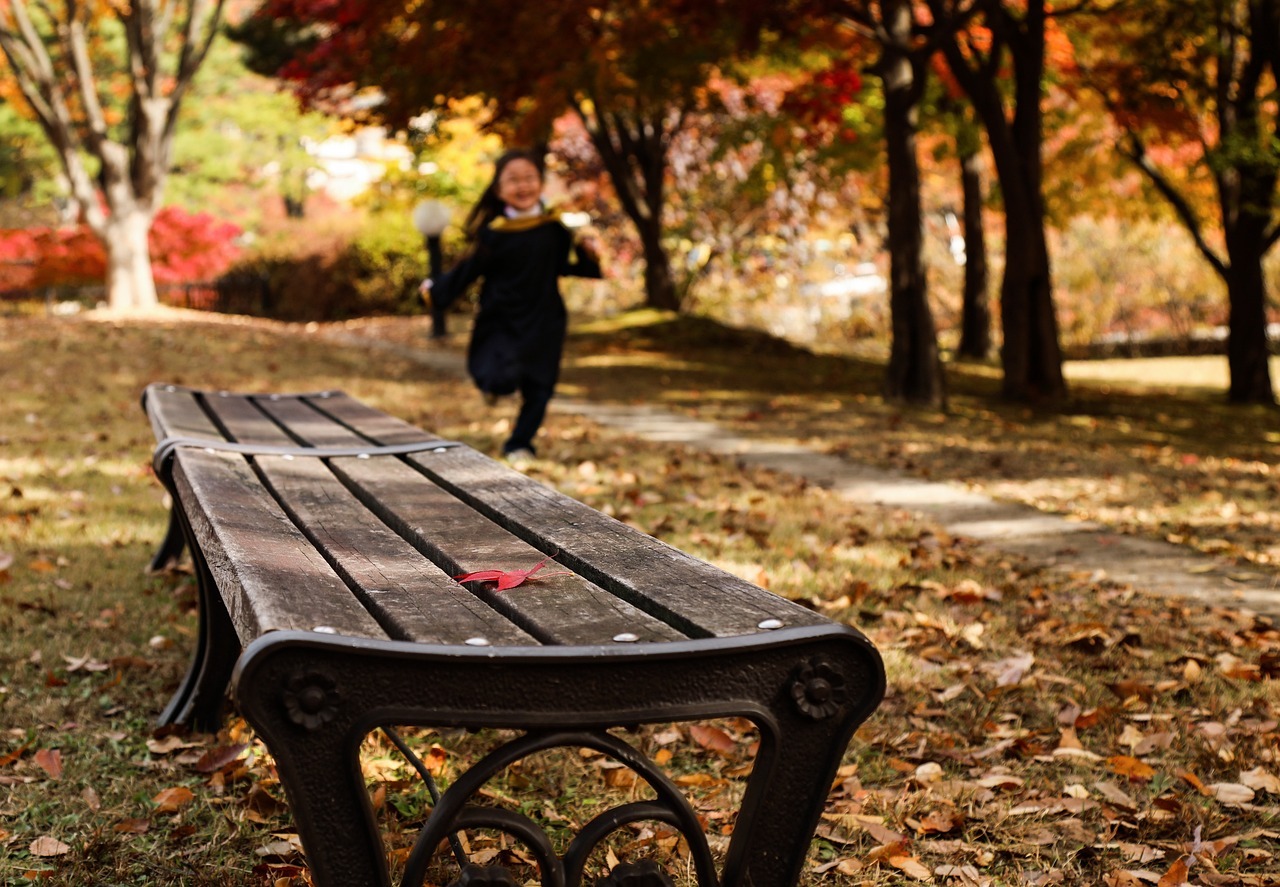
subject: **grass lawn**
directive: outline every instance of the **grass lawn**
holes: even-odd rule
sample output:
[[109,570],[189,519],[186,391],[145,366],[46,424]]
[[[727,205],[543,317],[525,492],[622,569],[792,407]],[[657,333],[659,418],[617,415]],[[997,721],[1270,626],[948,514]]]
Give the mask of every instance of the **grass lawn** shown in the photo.
[[[1094,576],[1061,576],[981,549],[899,512],[860,507],[801,482],[680,447],[643,442],[559,413],[550,419],[532,475],[669,542],[865,630],[889,665],[890,695],[851,745],[802,881],[834,885],[989,884],[1280,884],[1280,630],[1254,614],[1157,598]],[[150,725],[183,672],[195,625],[190,574],[144,575],[166,523],[162,492],[148,468],[152,438],[136,398],[151,380],[238,390],[342,389],[423,426],[494,453],[510,419],[510,407],[485,408],[467,385],[392,356],[333,343],[322,329],[177,314],[161,320],[0,319],[0,692],[0,884],[295,885],[308,881],[269,756],[236,718],[217,735],[155,733]],[[1107,521],[1123,531],[1172,537],[1271,576],[1279,559],[1280,427],[1275,411],[1225,408],[1215,396],[1079,387],[1064,411],[1006,406],[991,399],[999,381],[986,369],[953,370],[948,413],[902,410],[879,401],[880,366],[805,353],[765,337],[641,312],[578,328],[570,344],[565,391],[607,400],[657,402],[755,434],[792,438],[856,458]],[[722,841],[753,745],[749,724],[723,721],[710,730],[663,724],[631,737],[671,768]],[[492,802],[520,808],[567,835],[609,799],[629,800],[635,784],[588,755],[537,758],[491,785]],[[428,803],[391,746],[373,735],[362,760],[394,861],[412,841]],[[488,739],[422,731],[410,737],[447,784]],[[660,828],[635,828],[615,851],[665,854],[678,874],[686,863],[678,843]],[[348,325],[422,347],[421,323],[399,320]],[[521,854],[489,835],[472,835],[473,851],[518,866]]]
[[[1083,381],[1137,388],[1162,388],[1175,390],[1200,389],[1217,393],[1226,391],[1229,384],[1229,373],[1225,356],[1194,356],[1078,361],[1067,361],[1064,366],[1064,372],[1069,382]],[[1273,385],[1280,393],[1280,357],[1273,357],[1270,362]]]

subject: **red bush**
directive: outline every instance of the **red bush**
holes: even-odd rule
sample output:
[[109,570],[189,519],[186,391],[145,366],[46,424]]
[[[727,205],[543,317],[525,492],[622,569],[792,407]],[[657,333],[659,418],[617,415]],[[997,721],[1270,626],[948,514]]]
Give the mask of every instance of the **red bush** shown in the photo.
[[[71,228],[36,228],[13,231],[0,231],[0,290],[102,282],[106,276],[106,253],[102,243],[86,225]],[[240,251],[235,241],[241,232],[234,224],[218,220],[205,213],[192,214],[176,207],[166,207],[157,214],[149,235],[153,273],[157,283],[176,283],[212,280],[224,273],[239,257]]]

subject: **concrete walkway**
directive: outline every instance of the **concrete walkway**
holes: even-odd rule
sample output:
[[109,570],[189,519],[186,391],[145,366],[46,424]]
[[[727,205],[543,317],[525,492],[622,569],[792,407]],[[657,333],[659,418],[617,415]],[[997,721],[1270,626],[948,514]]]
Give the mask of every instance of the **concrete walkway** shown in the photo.
[[[1094,523],[1070,519],[1019,504],[1000,502],[953,484],[927,481],[856,463],[796,444],[742,437],[709,422],[677,414],[656,407],[604,404],[557,396],[552,411],[579,415],[598,423],[651,441],[676,443],[739,459],[743,464],[789,473],[831,490],[853,502],[907,510],[943,527],[949,534],[976,539],[993,549],[1019,555],[1057,570],[1130,584],[1145,591],[1187,597],[1210,605],[1247,608],[1280,619],[1280,587],[1271,579],[1181,546],[1116,533]],[[446,373],[465,374],[463,357],[458,353],[440,348],[416,349],[350,333],[334,334],[334,338],[355,346],[379,349]]]

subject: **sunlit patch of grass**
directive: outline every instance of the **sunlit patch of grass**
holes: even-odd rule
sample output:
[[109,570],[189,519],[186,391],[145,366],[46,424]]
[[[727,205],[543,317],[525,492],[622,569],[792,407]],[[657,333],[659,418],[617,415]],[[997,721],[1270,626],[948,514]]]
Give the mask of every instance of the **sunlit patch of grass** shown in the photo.
[[[1188,356],[1178,357],[1145,358],[1068,361],[1064,363],[1064,374],[1070,382],[1087,381],[1102,385],[1141,390],[1162,389],[1169,391],[1200,389],[1216,392],[1225,392],[1229,384],[1229,374],[1226,358],[1222,356]],[[1280,356],[1271,359],[1271,374],[1280,394]]]

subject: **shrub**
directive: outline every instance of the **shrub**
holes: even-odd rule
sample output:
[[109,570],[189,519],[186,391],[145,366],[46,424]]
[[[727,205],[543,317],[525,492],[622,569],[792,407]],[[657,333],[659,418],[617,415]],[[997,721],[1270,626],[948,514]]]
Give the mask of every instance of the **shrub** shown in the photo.
[[318,217],[280,221],[262,236],[254,254],[237,265],[234,274],[266,281],[268,293],[266,312],[277,319],[293,321],[329,321],[373,314],[414,314],[423,311],[417,287],[426,272],[426,250],[407,217],[390,213],[371,216],[344,210]]

